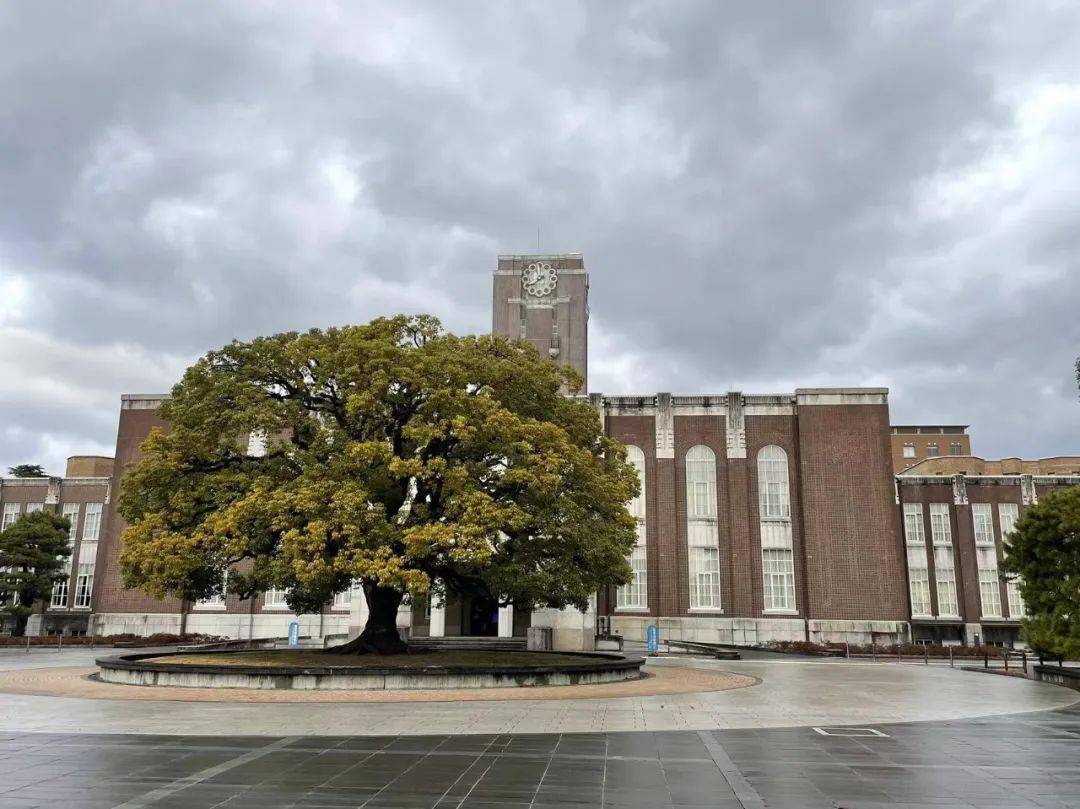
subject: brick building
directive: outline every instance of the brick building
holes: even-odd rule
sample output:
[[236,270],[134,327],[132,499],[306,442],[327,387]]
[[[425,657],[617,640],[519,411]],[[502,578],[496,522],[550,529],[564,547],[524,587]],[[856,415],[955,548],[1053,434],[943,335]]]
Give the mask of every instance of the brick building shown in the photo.
[[1004,556],[1003,541],[1023,509],[1056,488],[1080,485],[1080,457],[1062,457],[1028,461],[1012,458],[989,462],[980,458],[943,456],[926,459],[897,476],[897,499],[902,513],[913,634],[916,639],[1012,645],[1017,639],[1020,620],[1025,614],[1017,583],[998,574]]
[[97,559],[104,513],[110,501],[113,459],[93,456],[74,456],[68,459],[64,477],[18,478],[0,478],[0,530],[6,529],[23,514],[41,510],[50,510],[68,517],[71,522],[69,542],[73,552],[68,561],[69,577],[55,585],[51,596],[42,613],[40,607],[30,619],[27,630],[31,634],[54,633],[79,634],[86,633],[91,612]]
[[[598,594],[587,611],[546,609],[527,611],[461,598],[431,605],[422,599],[399,612],[399,626],[416,636],[470,635],[522,636],[530,625],[551,626],[558,648],[591,648],[598,626],[641,640],[649,624],[656,624],[665,638],[743,643],[784,640],[890,642],[915,636],[956,640],[1010,640],[1015,634],[1017,612],[1007,609],[1013,591],[999,581],[1000,616],[980,612],[980,581],[990,594],[985,509],[971,504],[988,503],[995,533],[1012,512],[998,504],[1024,505],[1046,487],[1079,481],[1074,470],[1044,474],[1021,463],[977,472],[974,458],[953,451],[953,443],[970,452],[966,427],[890,427],[887,390],[879,388],[809,388],[778,394],[677,395],[665,392],[636,396],[587,395],[608,433],[626,444],[642,478],[642,493],[630,506],[639,523],[639,543],[632,555],[633,582]],[[94,630],[99,634],[188,630],[238,637],[282,636],[291,620],[300,620],[303,635],[356,633],[366,620],[366,604],[359,594],[342,593],[318,615],[293,616],[278,591],[242,603],[234,596],[193,604],[157,600],[123,588],[117,571],[122,525],[109,498],[105,496],[104,530],[97,551],[98,586],[93,591]],[[588,277],[581,254],[499,256],[493,279],[493,332],[531,341],[546,355],[573,366],[587,380]],[[118,491],[119,477],[152,427],[163,426],[156,412],[165,395],[124,395],[121,404],[115,464],[101,491]],[[919,456],[937,454],[894,478],[894,469],[906,463],[908,442]],[[914,547],[935,538],[924,567]],[[952,548],[953,584],[947,578],[946,536]],[[955,615],[947,599],[950,586],[956,591]],[[902,519],[912,526],[905,541]]]
[[895,473],[899,474],[925,459],[948,455],[953,456],[967,456],[972,454],[970,437],[967,433],[968,425],[900,425],[891,427],[893,467]]

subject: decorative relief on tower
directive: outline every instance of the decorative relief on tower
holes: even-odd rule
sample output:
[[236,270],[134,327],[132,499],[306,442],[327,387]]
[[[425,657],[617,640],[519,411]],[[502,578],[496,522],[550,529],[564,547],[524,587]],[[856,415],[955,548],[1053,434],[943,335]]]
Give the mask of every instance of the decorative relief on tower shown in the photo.
[[963,474],[957,474],[953,476],[953,496],[955,505],[967,505],[969,501],[966,490],[966,482]]
[[674,413],[670,393],[658,393],[656,399],[655,433],[656,445],[656,458],[674,459]]
[[525,292],[535,297],[546,297],[555,291],[558,278],[557,272],[550,263],[538,261],[529,264],[522,272],[522,282]]
[[1025,506],[1037,504],[1038,500],[1037,492],[1032,475],[1021,475],[1020,480],[1022,503]]
[[741,392],[728,392],[727,397],[726,436],[727,458],[746,458],[746,437],[743,398]]

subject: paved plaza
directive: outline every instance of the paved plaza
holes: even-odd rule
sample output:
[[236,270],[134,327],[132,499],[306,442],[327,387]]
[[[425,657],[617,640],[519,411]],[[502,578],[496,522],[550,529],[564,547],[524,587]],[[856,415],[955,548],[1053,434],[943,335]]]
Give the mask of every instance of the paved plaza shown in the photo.
[[[336,704],[236,704],[167,700],[127,700],[0,693],[0,809],[140,807],[306,807],[570,808],[631,807],[1080,807],[1080,715],[1074,691],[1024,680],[932,666],[763,658],[735,661],[658,660],[648,666],[734,671],[761,680],[757,685],[722,692],[567,700],[510,700]],[[0,654],[0,670],[69,669],[91,661],[90,652],[75,650],[61,653]]]

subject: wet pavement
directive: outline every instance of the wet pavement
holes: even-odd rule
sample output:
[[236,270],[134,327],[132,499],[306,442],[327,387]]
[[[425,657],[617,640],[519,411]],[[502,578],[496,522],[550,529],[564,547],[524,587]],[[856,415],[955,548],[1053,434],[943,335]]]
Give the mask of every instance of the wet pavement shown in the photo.
[[490,807],[545,809],[692,807],[771,807],[775,809],[831,807],[1080,807],[1080,709],[1072,709],[957,721],[874,725],[866,728],[803,728],[583,734],[522,734],[407,736],[228,736],[181,736],[18,734],[0,735],[0,808],[208,807],[302,807],[306,809],[415,807],[467,809]]

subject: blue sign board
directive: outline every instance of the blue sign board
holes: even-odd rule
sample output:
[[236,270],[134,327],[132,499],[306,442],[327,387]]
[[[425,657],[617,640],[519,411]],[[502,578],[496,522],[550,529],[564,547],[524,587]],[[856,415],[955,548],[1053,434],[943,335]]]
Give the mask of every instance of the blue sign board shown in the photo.
[[290,647],[294,647],[298,646],[299,640],[299,622],[290,622],[288,636],[288,644]]
[[649,625],[647,628],[647,646],[649,652],[658,652],[659,638],[658,627],[655,625]]

